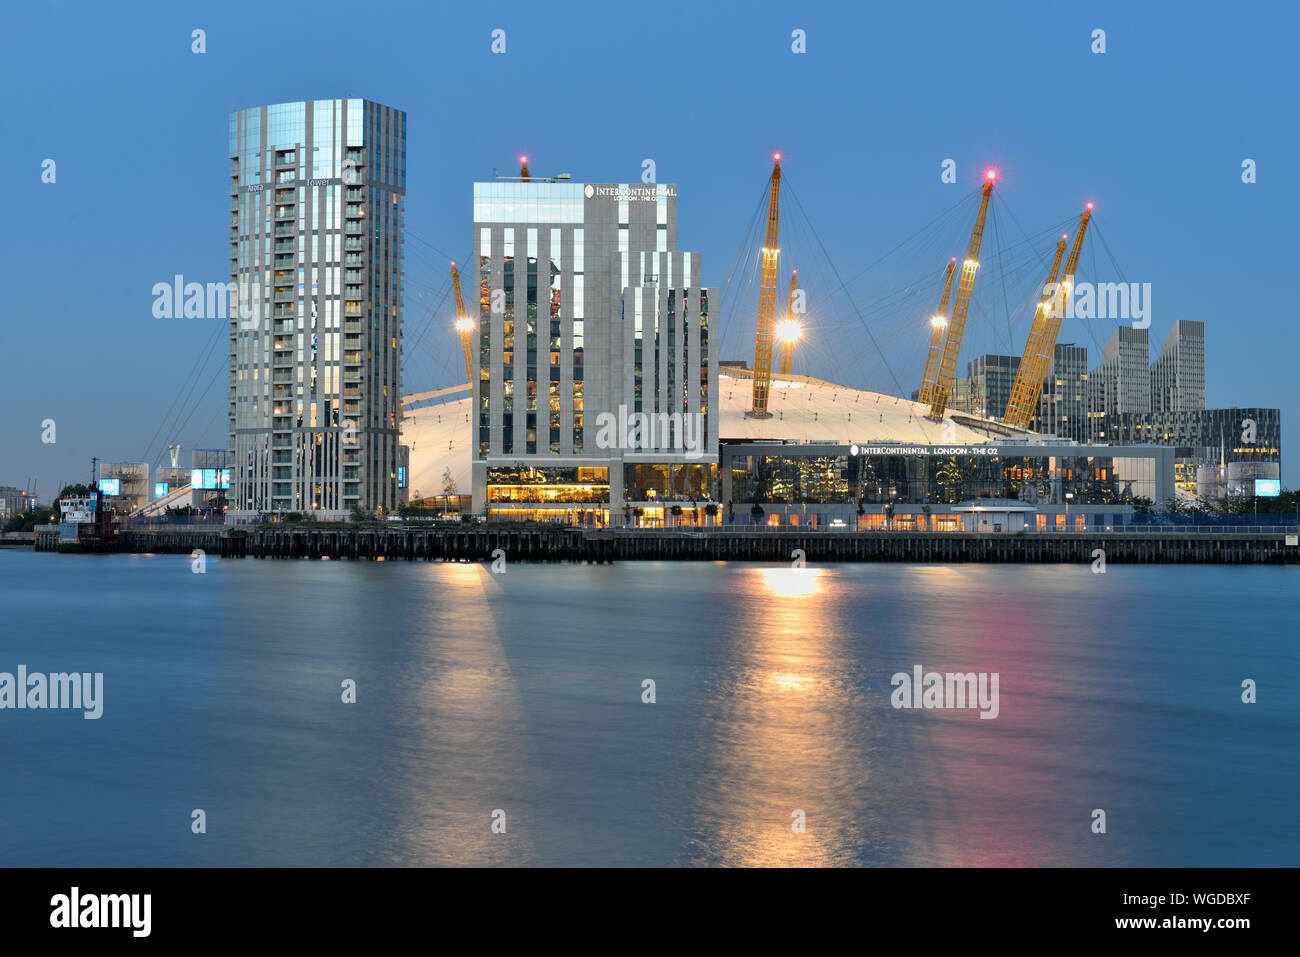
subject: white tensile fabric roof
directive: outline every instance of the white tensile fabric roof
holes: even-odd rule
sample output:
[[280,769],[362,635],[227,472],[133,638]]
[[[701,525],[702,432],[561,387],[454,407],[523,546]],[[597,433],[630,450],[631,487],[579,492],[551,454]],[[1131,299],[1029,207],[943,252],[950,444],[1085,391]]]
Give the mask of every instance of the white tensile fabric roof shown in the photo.
[[764,419],[748,418],[745,413],[752,408],[752,373],[746,369],[723,367],[718,375],[722,418],[718,433],[721,439],[772,439],[803,443],[816,442],[871,444],[969,445],[996,441],[999,435],[973,429],[946,418],[941,424],[927,420],[928,406],[875,392],[856,390],[806,376],[773,376],[767,408],[771,415]]
[[[758,420],[744,415],[752,406],[752,373],[746,369],[724,367],[719,370],[721,420],[718,433],[723,440],[782,440],[801,443],[814,442],[872,444],[967,445],[998,441],[1009,429],[992,423],[990,432],[960,424],[977,420],[963,415],[937,423],[927,420],[927,406],[883,394],[853,389],[805,376],[774,376],[769,396],[770,417]],[[441,496],[448,469],[458,494],[470,494],[472,448],[476,431],[472,418],[471,399],[463,386],[403,398],[402,442],[410,447],[408,485],[412,499]]]

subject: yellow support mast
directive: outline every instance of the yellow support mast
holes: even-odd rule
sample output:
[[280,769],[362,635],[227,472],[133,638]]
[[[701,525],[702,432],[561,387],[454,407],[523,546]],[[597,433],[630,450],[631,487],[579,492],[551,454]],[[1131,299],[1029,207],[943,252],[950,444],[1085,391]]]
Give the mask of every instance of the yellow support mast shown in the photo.
[[1011,399],[1006,405],[1006,423],[1026,429],[1034,417],[1034,411],[1043,390],[1043,378],[1048,371],[1048,364],[1052,359],[1052,351],[1056,344],[1056,333],[1048,333],[1048,313],[1052,311],[1052,298],[1057,289],[1056,281],[1057,270],[1061,268],[1061,257],[1065,252],[1066,237],[1062,237],[1052,258],[1052,269],[1048,269],[1048,279],[1034,314],[1034,325],[1030,330],[1030,341],[1024,343],[1024,354],[1015,374],[1015,383],[1011,388]]
[[948,320],[948,308],[952,279],[956,263],[955,256],[947,266],[941,302],[938,312],[931,319],[932,330],[919,398],[920,403],[928,405],[932,402],[936,375]]
[[774,168],[770,178],[769,202],[765,245],[762,250],[763,256],[757,324],[753,385],[752,408],[746,415],[758,418],[769,417],[768,400],[770,388],[772,348],[778,257],[778,223],[780,171],[780,153],[774,155]]
[[951,318],[947,324],[942,354],[939,362],[928,418],[937,421],[941,420],[953,387],[955,370],[968,310],[975,274],[979,265],[979,254],[988,204],[996,175],[995,171],[989,170],[981,193],[981,200],[968,246],[967,254],[962,266]]
[[782,341],[782,349],[780,367],[780,374],[784,376],[792,375],[792,363],[794,347],[800,335],[800,325],[795,316],[795,306],[797,286],[797,270],[792,272],[786,318],[780,325],[778,338]]
[[474,323],[466,314],[458,270],[453,262],[451,268],[451,273],[454,289],[456,309],[456,317],[455,326],[460,335],[464,359],[466,378],[472,390],[473,380],[473,359],[472,334],[474,327]]
[[1036,410],[1043,385],[1053,354],[1067,296],[1074,283],[1077,265],[1093,206],[1090,202],[1081,215],[1080,225],[1074,239],[1060,284],[1055,284],[1056,268],[1060,261],[1064,244],[1064,238],[1058,245],[1052,272],[1040,303],[1012,390],[1005,421],[1019,428],[1029,428]]

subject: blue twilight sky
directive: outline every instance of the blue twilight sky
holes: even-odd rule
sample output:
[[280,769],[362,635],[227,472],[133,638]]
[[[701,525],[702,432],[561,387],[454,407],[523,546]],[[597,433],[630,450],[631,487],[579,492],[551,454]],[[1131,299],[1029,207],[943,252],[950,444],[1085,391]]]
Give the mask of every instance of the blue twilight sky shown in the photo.
[[[783,209],[783,256],[807,280],[809,315],[795,370],[893,394],[911,393],[918,380],[942,266],[965,249],[982,169],[1000,170],[959,373],[977,352],[1020,352],[1057,233],[1095,200],[1097,233],[1086,246],[1079,279],[1150,282],[1153,353],[1176,318],[1207,322],[1207,404],[1282,408],[1285,480],[1295,486],[1300,413],[1293,386],[1298,350],[1293,265],[1298,211],[1295,4],[818,3],[702,2],[639,4],[283,3],[30,3],[7,10],[1,59],[8,107],[0,113],[1,163],[8,189],[0,237],[9,291],[4,302],[0,484],[35,485],[46,501],[65,482],[86,480],[92,458],[159,462],[162,446],[224,447],[225,342],[214,342],[216,320],[154,319],[150,287],[178,273],[193,281],[227,280],[227,115],[234,108],[302,99],[362,96],[408,111],[406,392],[452,385],[464,374],[447,296],[447,260],[470,252],[471,184],[529,154],[534,175],[570,172],[576,181],[640,181],[644,159],[654,159],[658,181],[678,184],[678,247],[702,251],[706,284],[730,288],[721,312],[723,357],[752,359],[754,258],[741,255],[777,149],[792,190]],[[1094,365],[1115,320],[1066,320],[1059,340],[1088,345]],[[1256,160],[1258,183],[1242,184],[1241,162]],[[506,30],[506,53],[491,53],[491,31]],[[193,29],[206,30],[206,54],[191,53]],[[955,161],[958,184],[941,183],[943,160]],[[44,419],[56,420],[57,442],[40,442]],[[1106,30],[1106,53],[1090,52],[1095,28]],[[806,31],[806,54],[791,52],[793,30]],[[41,182],[43,160],[56,160],[56,183]]]

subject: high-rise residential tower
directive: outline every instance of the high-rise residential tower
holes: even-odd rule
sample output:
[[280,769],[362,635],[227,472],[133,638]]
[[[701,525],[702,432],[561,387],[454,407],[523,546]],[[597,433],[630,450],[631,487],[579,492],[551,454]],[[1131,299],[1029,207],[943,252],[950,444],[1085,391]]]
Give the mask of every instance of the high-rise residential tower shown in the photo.
[[635,515],[643,521],[698,520],[717,493],[717,377],[712,330],[717,292],[702,286],[699,254],[676,249],[676,186],[660,184],[590,184],[523,178],[474,184],[474,235],[478,296],[478,368],[473,383],[473,407],[477,410],[472,476],[474,509],[495,517],[529,517],[591,523],[621,522]]
[[243,307],[230,320],[229,355],[230,508],[236,517],[277,512],[302,512],[330,518],[345,517],[353,510],[388,511],[399,505],[403,207],[406,184],[405,112],[366,100],[340,99],[294,102],[237,110],[230,115],[230,271]]

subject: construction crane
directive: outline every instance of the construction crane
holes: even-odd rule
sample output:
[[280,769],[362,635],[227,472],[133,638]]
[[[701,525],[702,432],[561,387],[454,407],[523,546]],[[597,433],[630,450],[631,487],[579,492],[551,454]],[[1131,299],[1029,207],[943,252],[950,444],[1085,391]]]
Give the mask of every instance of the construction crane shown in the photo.
[[928,405],[932,402],[936,375],[948,319],[947,315],[952,279],[956,263],[955,256],[947,266],[942,296],[938,312],[931,319],[932,330],[919,398],[921,403]]
[[936,373],[935,384],[928,417],[935,421],[941,421],[953,386],[955,369],[967,315],[975,274],[979,265],[978,259],[988,205],[996,174],[994,170],[988,170],[981,192],[981,198],[976,219],[969,242],[967,254],[962,266],[951,317],[946,326],[943,349]]
[[472,335],[474,323],[466,314],[458,270],[453,261],[451,265],[451,273],[454,290],[456,309],[455,329],[459,332],[462,346],[467,381],[472,389],[473,380]]
[[[1065,252],[1066,237],[1062,237],[1052,258],[1052,269],[1048,269],[1048,279],[1034,314],[1034,325],[1030,330],[1030,341],[1024,343],[1024,352],[1011,389],[1011,398],[1006,405],[1006,423],[1027,429],[1034,415],[1043,387],[1043,377],[1047,375],[1061,319],[1054,326],[1048,315],[1054,311],[1054,297],[1058,288],[1056,280],[1057,270],[1061,268],[1061,257]],[[1070,261],[1066,265],[1067,273],[1078,258],[1079,243],[1075,241],[1075,249],[1070,251]]]
[[766,238],[762,253],[763,258],[760,287],[760,297],[757,324],[752,403],[748,416],[759,418],[769,417],[768,398],[770,389],[772,346],[778,259],[778,225],[780,170],[780,153],[774,154],[774,168],[770,178],[769,199]]
[[777,337],[782,343],[782,349],[779,375],[787,376],[792,374],[792,363],[794,347],[801,334],[801,326],[795,315],[795,308],[797,285],[797,269],[792,274],[786,318],[777,326]]

